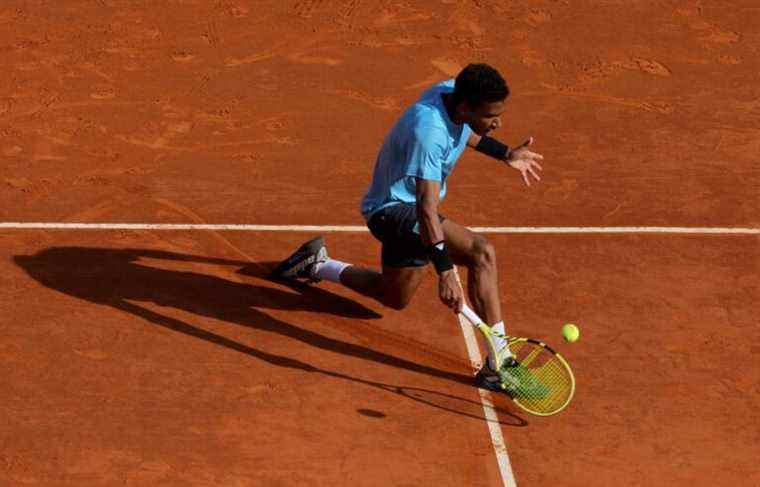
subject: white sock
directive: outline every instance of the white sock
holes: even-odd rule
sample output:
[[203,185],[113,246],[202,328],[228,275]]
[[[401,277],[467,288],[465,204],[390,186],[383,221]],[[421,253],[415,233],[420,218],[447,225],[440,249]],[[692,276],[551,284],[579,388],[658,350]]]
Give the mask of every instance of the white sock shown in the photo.
[[[507,341],[503,338],[493,334],[491,337],[495,350],[500,356],[502,360],[511,356],[511,352],[507,346]],[[494,357],[490,347],[488,347],[488,358],[490,367],[494,370],[498,370],[498,367],[502,364],[497,363],[498,357]],[[505,326],[503,321],[501,321],[491,326],[491,329],[498,334],[505,335]]]
[[315,264],[313,272],[314,277],[332,282],[340,283],[340,276],[345,268],[351,265],[347,263],[331,259],[328,259],[324,262]]

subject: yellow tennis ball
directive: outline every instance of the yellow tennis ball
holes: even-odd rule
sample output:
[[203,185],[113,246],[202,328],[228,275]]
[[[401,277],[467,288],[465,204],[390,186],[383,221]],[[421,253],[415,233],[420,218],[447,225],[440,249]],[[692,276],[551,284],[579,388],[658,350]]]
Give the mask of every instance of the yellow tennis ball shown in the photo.
[[578,340],[580,333],[579,329],[576,325],[571,323],[566,323],[562,328],[562,335],[566,341],[570,342],[574,342]]

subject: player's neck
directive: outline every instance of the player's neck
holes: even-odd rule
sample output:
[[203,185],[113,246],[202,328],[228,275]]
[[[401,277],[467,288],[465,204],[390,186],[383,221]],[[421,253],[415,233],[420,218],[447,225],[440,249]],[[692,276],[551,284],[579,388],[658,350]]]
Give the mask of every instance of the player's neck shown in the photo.
[[463,122],[456,114],[456,108],[453,102],[453,98],[450,93],[442,93],[441,95],[444,107],[450,120],[457,125],[461,125]]

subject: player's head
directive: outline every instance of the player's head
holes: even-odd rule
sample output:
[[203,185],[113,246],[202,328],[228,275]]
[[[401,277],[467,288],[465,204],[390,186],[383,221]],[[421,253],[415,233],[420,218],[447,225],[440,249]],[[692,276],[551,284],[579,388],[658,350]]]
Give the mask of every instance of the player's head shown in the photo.
[[509,89],[504,79],[497,70],[486,64],[470,64],[457,75],[454,92],[452,97],[457,117],[466,122],[479,136],[501,127],[501,115],[504,110],[504,103],[509,94]]

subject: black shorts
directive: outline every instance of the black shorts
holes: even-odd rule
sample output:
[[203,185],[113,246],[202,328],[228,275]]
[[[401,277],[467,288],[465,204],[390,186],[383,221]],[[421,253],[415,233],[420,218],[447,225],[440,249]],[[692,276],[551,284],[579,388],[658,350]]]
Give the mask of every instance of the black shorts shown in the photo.
[[[401,203],[378,210],[366,224],[373,236],[382,243],[382,261],[383,265],[396,268],[409,267],[419,267],[427,265],[429,261],[427,247],[423,244],[420,234],[414,231],[417,221],[416,205]],[[445,220],[445,216],[439,215],[441,223]]]

